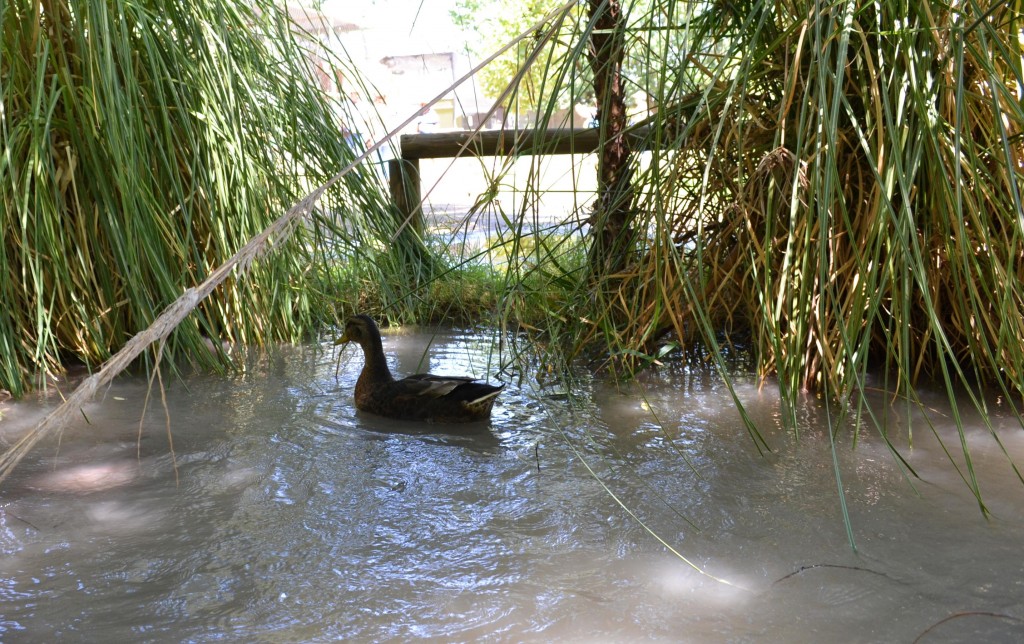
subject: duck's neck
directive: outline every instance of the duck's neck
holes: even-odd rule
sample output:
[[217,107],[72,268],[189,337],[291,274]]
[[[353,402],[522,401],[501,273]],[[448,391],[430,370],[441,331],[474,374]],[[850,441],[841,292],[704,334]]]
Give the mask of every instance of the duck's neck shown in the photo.
[[391,382],[393,378],[388,366],[383,350],[382,341],[379,334],[372,334],[363,347],[365,360],[364,367],[358,380],[366,382]]

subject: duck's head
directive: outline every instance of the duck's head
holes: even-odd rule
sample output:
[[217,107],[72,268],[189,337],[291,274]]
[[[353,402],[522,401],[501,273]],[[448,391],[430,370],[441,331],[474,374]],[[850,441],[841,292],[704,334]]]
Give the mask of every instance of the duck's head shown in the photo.
[[370,346],[381,343],[379,330],[371,317],[364,314],[359,314],[348,319],[346,323],[344,332],[341,337],[335,341],[335,346],[349,342],[355,342],[364,347]]

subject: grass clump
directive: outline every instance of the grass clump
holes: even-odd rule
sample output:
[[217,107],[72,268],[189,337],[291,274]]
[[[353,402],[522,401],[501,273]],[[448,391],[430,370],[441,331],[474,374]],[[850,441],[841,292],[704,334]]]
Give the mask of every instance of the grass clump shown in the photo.
[[[619,68],[625,85],[648,98],[648,111],[631,115],[629,185],[615,193],[627,201],[611,208],[627,224],[600,248],[588,271],[539,252],[530,270],[548,276],[551,287],[570,295],[545,314],[547,334],[575,338],[569,352],[585,353],[595,345],[627,373],[671,344],[717,356],[723,340],[738,339],[753,349],[762,375],[777,377],[786,400],[810,390],[841,401],[855,399],[869,371],[889,374],[887,388],[907,394],[921,381],[953,387],[993,386],[1015,402],[1024,394],[1024,214],[1020,197],[1023,115],[1017,96],[1022,74],[1017,14],[1002,5],[986,10],[956,6],[853,2],[839,5],[751,3],[741,6],[653,0],[621,3],[624,17],[617,25],[626,55]],[[548,114],[569,98],[586,67],[586,50],[558,48],[558,56],[534,55],[559,82],[548,88]],[[578,232],[593,244],[603,205],[579,220]],[[577,42],[593,42],[596,21],[573,14]],[[512,285],[526,275],[513,267]]]
[[[51,2],[11,0],[0,5],[0,205],[0,300],[0,387],[20,396],[41,375],[60,372],[69,360],[98,366],[185,290],[198,283],[315,186],[323,183],[355,158],[343,141],[335,111],[315,82],[305,38],[272,1],[233,3],[216,0],[157,2],[58,0]],[[363,221],[394,219],[379,181],[359,167],[318,203],[319,224],[296,232],[242,278],[230,279],[171,336],[163,355],[184,356],[211,367],[220,363],[205,347],[205,338],[256,345],[301,338],[330,317],[329,301],[319,296],[317,274],[330,260],[325,231],[360,225],[372,234],[379,230]]]

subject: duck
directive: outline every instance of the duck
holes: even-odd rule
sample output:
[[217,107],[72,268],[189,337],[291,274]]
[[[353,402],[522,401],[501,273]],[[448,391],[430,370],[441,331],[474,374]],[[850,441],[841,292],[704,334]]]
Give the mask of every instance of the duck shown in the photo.
[[489,384],[472,377],[446,376],[423,373],[397,379],[392,375],[384,355],[380,332],[374,320],[368,315],[360,314],[347,319],[343,335],[334,344],[339,345],[354,342],[361,346],[364,356],[364,365],[356,384],[354,394],[355,405],[358,410],[396,419],[440,423],[462,423],[489,419],[494,402],[504,387]]

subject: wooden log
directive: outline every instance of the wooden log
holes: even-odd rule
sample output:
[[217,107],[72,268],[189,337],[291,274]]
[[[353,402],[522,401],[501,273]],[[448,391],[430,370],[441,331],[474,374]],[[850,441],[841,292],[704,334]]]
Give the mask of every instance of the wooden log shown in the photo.
[[[402,216],[421,235],[423,230],[419,160],[433,158],[452,158],[458,156],[517,156],[539,154],[583,154],[597,151],[600,141],[600,132],[598,128],[576,129],[565,128],[561,129],[490,130],[475,132],[465,131],[401,135],[401,158],[389,160],[389,185],[392,198]],[[630,128],[623,132],[630,150],[636,151],[647,148],[647,125]]]
[[[491,156],[545,154],[581,154],[594,152],[599,146],[599,132],[598,128],[578,129],[553,129],[493,130],[474,132],[454,132],[401,135],[400,140],[402,159],[449,158],[459,156]],[[639,149],[645,134],[643,127],[624,132],[632,149]]]

